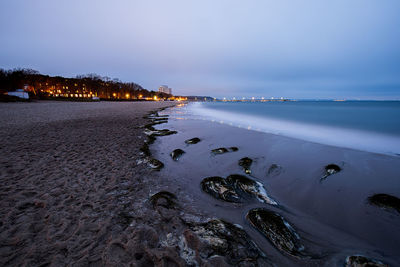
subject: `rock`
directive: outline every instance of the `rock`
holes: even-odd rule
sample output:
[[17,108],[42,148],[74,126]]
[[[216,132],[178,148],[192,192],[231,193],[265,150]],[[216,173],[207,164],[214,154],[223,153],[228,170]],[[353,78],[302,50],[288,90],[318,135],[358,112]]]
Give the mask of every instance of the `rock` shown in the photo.
[[172,131],[168,129],[162,129],[160,130],[149,130],[145,131],[145,134],[149,136],[165,136],[175,134],[178,132],[176,131]]
[[196,137],[191,139],[185,140],[186,145],[187,144],[196,144],[201,141],[199,138]]
[[175,161],[179,161],[177,160],[186,152],[181,149],[175,149],[174,151],[170,153],[171,158]]
[[159,170],[164,167],[164,164],[160,161],[156,159],[152,158],[151,158],[149,159],[148,160],[148,166],[153,169],[158,170]]
[[370,204],[384,208],[390,208],[394,209],[398,212],[400,213],[400,199],[394,196],[393,196],[386,194],[376,194],[374,195],[369,197],[368,200]]
[[157,118],[153,118],[152,121],[154,122],[158,122],[162,121],[163,122],[167,122],[168,120],[168,118],[166,117],[155,117]]
[[215,149],[214,148],[211,152],[214,154],[221,154],[229,152],[227,151],[229,150],[223,147]]
[[272,164],[268,170],[267,175],[270,176],[275,176],[279,175],[282,171],[283,168],[279,165],[276,164]]
[[293,256],[302,256],[301,252],[305,249],[301,244],[299,236],[297,234],[287,221],[283,217],[276,213],[262,208],[251,209],[247,214],[246,217],[252,225],[264,235],[275,247],[281,251]]
[[211,150],[212,153],[216,155],[217,154],[223,154],[229,152],[234,152],[238,151],[238,148],[236,147],[230,147],[228,148],[222,147],[219,148]]
[[277,205],[277,202],[269,197],[266,192],[262,184],[258,182],[246,177],[242,175],[241,175],[233,174],[235,175],[230,175],[226,178],[226,182],[234,188],[236,192],[237,192],[241,195],[246,194],[244,195],[249,195],[252,197],[256,197],[259,201],[272,205]]
[[224,200],[229,202],[233,202],[240,203],[241,199],[237,193],[231,185],[227,183],[227,182],[224,178],[216,176],[212,177],[209,177],[202,180],[201,185],[203,191],[209,194],[218,199]]
[[214,219],[204,223],[189,224],[189,228],[197,235],[199,239],[206,247],[203,251],[202,256],[209,259],[218,255],[225,257],[229,264],[236,266],[240,264],[240,266],[258,265],[257,260],[266,256],[262,253],[244,230],[240,226],[234,225],[226,221]]
[[354,256],[349,256],[346,258],[345,265],[347,267],[387,267],[388,265],[383,263],[379,261],[374,259],[370,259],[360,255],[352,255]]
[[178,206],[177,203],[177,198],[174,194],[167,191],[161,191],[151,196],[149,200],[150,202],[153,206],[153,208],[156,208],[157,206],[161,206],[168,209],[174,209]]
[[337,173],[341,171],[341,169],[338,165],[334,164],[329,164],[325,166],[325,172],[323,176],[321,177],[321,181],[325,179],[329,176]]
[[143,127],[148,130],[151,131],[155,131],[155,128],[153,127],[154,125],[154,123],[150,123],[143,126]]
[[240,167],[241,166],[242,167],[246,174],[251,174],[251,172],[250,167],[253,161],[251,161],[253,160],[247,157],[243,157],[245,158],[240,159],[238,163]]
[[148,143],[145,142],[140,149],[141,152],[146,156],[151,156],[151,154]]

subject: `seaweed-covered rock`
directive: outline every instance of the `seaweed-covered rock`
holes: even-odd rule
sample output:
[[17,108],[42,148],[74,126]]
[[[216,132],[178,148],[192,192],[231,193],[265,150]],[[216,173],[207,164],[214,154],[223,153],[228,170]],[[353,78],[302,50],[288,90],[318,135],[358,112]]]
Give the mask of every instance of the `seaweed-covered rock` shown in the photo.
[[374,195],[369,197],[368,200],[370,204],[384,208],[390,208],[394,209],[398,212],[400,213],[400,199],[394,196],[393,196],[386,194],[376,194]]
[[149,167],[155,170],[159,170],[164,167],[164,164],[160,161],[154,158],[152,158],[148,159],[148,163],[147,161]]
[[242,175],[232,174],[234,175],[230,175],[226,178],[226,182],[232,186],[236,191],[240,193],[240,195],[244,195],[242,194],[253,196],[251,197],[256,197],[259,201],[264,202],[271,205],[277,205],[277,202],[268,196],[262,184],[258,182],[246,177]]
[[243,157],[245,158],[240,159],[238,163],[243,169],[246,174],[251,174],[251,172],[250,167],[253,161],[253,160],[247,157]]
[[227,153],[228,152],[234,152],[238,151],[238,148],[236,147],[231,147],[227,148],[223,147],[219,147],[221,148],[217,148],[210,151],[214,154],[214,155]]
[[271,164],[271,165],[268,170],[267,173],[268,176],[275,176],[279,175],[282,171],[283,170],[282,166],[275,164]]
[[[257,260],[265,257],[265,256],[247,234],[241,227],[222,220],[215,219],[204,223],[189,224],[189,228],[197,235],[205,247],[202,252],[201,256],[209,259],[219,255],[225,257],[229,264],[236,266],[258,266]],[[266,261],[262,264],[265,265]]]
[[246,217],[252,225],[264,235],[275,247],[281,251],[293,256],[302,256],[302,252],[304,249],[300,242],[300,239],[298,235],[286,220],[280,215],[274,212],[261,208],[251,209],[247,214]]
[[194,137],[196,138],[193,138],[186,140],[185,141],[186,144],[196,144],[201,141],[198,137]]
[[174,194],[167,191],[161,191],[151,196],[149,200],[150,202],[153,206],[153,208],[156,208],[157,206],[161,206],[168,209],[174,209],[178,206],[176,197]]
[[221,199],[230,202],[237,202],[237,203],[241,202],[241,198],[240,197],[231,185],[227,183],[227,182],[224,178],[216,176],[212,177],[210,177],[203,179],[201,183],[201,187],[203,191],[208,193],[214,197],[218,199]]
[[341,171],[341,169],[338,165],[334,164],[329,164],[325,166],[325,172],[323,176],[321,177],[321,181],[325,179],[329,176],[337,173]]
[[181,149],[176,149],[170,153],[171,158],[175,161],[179,161],[177,160],[186,152]]
[[354,256],[349,256],[346,258],[345,265],[347,267],[387,267],[388,265],[383,263],[379,261],[374,259],[370,259],[360,255],[352,255]]

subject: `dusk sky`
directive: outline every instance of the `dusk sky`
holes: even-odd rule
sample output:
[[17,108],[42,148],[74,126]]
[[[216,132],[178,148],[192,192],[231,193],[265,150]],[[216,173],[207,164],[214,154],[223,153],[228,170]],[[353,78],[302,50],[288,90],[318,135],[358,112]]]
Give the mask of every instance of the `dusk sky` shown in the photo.
[[170,86],[176,95],[207,95],[215,97],[253,97],[324,98],[400,99],[400,0],[388,0],[284,1],[250,0],[246,1],[222,0],[183,1],[87,0],[0,0],[0,68],[8,69],[17,67],[32,68],[44,74],[72,77],[81,74],[95,73],[128,82],[133,81],[150,90],[156,90],[161,83]]

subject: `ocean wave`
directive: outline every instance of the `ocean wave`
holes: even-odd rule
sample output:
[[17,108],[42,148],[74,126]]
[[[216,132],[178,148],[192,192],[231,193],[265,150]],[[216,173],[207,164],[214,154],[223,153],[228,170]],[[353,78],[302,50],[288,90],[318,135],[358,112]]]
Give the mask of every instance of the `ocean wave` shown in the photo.
[[398,136],[360,130],[331,126],[322,125],[272,118],[273,117],[244,114],[240,112],[217,110],[209,108],[202,104],[197,102],[187,106],[187,114],[190,118],[207,120],[230,125],[251,130],[274,134],[329,145],[354,149],[371,152],[393,155],[400,155],[400,137]]

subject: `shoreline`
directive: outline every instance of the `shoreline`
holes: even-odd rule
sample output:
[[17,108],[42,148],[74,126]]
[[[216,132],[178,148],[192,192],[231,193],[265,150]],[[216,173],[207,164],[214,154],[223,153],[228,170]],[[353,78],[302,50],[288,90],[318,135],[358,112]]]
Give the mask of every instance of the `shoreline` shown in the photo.
[[58,266],[71,265],[99,265],[160,264],[169,261],[166,251],[157,249],[157,245],[162,239],[162,218],[148,203],[149,192],[159,185],[152,170],[137,165],[136,160],[141,158],[139,151],[145,137],[142,126],[149,121],[143,118],[149,112],[172,104],[170,103],[59,103],[43,102],[37,103],[0,104],[3,116],[0,131],[2,137],[1,152],[1,166],[0,211],[2,219],[0,226],[0,259],[1,265],[23,265],[36,266],[47,264]]
[[[400,245],[400,232],[395,226],[400,223],[400,219],[396,211],[381,209],[368,204],[368,198],[374,194],[384,193],[396,196],[400,195],[396,167],[400,162],[399,157],[330,146],[277,135],[253,131],[208,121],[188,119],[179,111],[171,111],[168,124],[159,127],[177,131],[178,134],[161,138],[155,142],[156,155],[166,166],[160,173],[165,179],[169,179],[171,184],[183,188],[188,196],[188,206],[210,217],[221,218],[241,225],[271,260],[279,265],[319,264],[343,266],[345,258],[353,254],[362,255],[394,265],[400,262],[395,249]],[[313,260],[300,261],[283,255],[272,246],[245,218],[250,209],[260,207],[273,210],[287,218],[302,237]],[[207,177],[218,176],[223,178],[232,174],[244,175],[263,184],[269,196],[280,204],[281,208],[272,207],[255,201],[242,204],[229,203],[214,198],[201,189],[200,182]],[[338,164],[343,170],[320,182],[325,166],[332,163]],[[243,157],[250,157],[253,161],[251,175],[246,175],[238,164],[238,160]],[[212,148],[237,146],[239,151],[218,155],[209,154]],[[178,147],[185,152],[177,162],[172,160],[169,153]],[[266,175],[273,163],[282,168],[278,174]],[[202,141],[194,145],[187,145],[183,141],[198,136]]]

